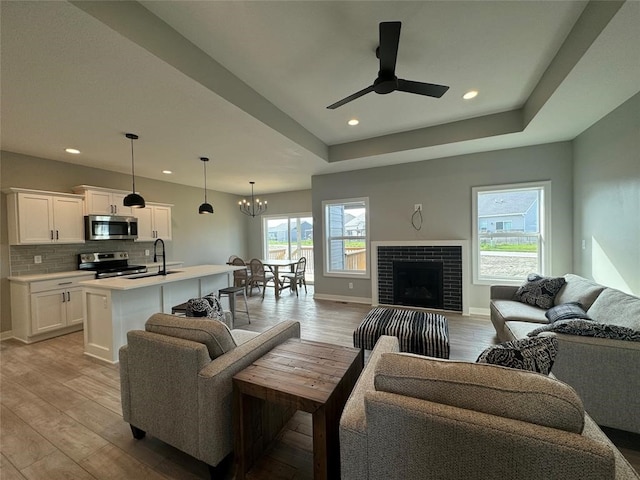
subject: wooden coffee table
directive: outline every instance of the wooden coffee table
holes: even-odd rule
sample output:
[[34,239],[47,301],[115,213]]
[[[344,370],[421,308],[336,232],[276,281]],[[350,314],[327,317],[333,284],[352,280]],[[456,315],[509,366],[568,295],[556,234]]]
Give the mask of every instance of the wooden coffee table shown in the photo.
[[256,441],[248,420],[250,413],[247,409],[254,405],[255,398],[312,413],[313,423],[313,460],[314,479],[340,479],[340,457],[338,427],[343,408],[362,370],[364,358],[363,350],[298,339],[290,339],[275,348],[233,377],[235,406],[234,413],[235,431],[236,479],[243,480],[255,457],[251,450]]

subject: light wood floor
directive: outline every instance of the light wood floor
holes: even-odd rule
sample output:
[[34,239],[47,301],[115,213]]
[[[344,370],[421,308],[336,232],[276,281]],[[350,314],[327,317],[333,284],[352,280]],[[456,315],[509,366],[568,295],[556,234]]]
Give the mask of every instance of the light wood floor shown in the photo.
[[[25,479],[41,480],[74,479],[207,479],[207,466],[150,436],[141,441],[133,440],[129,427],[121,418],[119,376],[117,367],[107,366],[84,356],[82,331],[29,346],[10,339],[0,344],[1,375],[0,380],[0,478],[4,480]],[[301,293],[299,298],[285,290],[279,302],[274,300],[272,291],[268,291],[264,301],[257,295],[250,299],[251,325],[246,324],[241,314],[237,317],[236,328],[262,331],[285,319],[301,321],[302,338],[348,346],[352,346],[352,333],[371,306],[314,300],[311,285],[308,294]],[[310,414],[297,413],[282,433],[279,441],[250,473],[250,479],[311,479],[311,427]],[[494,330],[488,318],[472,318],[448,314],[452,359],[474,360],[483,349],[495,342]],[[640,471],[640,436],[607,430],[610,436],[636,468]]]

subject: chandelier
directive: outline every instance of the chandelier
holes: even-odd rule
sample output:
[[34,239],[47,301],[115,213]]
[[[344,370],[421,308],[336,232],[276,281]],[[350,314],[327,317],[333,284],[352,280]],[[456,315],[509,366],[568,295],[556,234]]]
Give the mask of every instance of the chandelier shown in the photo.
[[249,216],[254,217],[261,214],[267,210],[267,201],[262,202],[258,198],[254,198],[254,181],[250,181],[251,187],[251,200],[249,201],[245,199],[239,202],[239,207],[241,212]]

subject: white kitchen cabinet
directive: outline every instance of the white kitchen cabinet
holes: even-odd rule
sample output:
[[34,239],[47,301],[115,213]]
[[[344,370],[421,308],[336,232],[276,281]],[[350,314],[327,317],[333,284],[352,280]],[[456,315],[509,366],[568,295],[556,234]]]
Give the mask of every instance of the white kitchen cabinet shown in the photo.
[[172,205],[168,204],[162,204],[147,202],[145,208],[139,209],[135,209],[133,215],[138,218],[138,237],[137,241],[154,241],[159,238],[166,240],[171,240],[172,236],[171,221],[171,210]]
[[123,206],[124,198],[131,192],[84,185],[80,185],[73,188],[74,193],[82,194],[84,197],[84,215],[109,215],[132,216],[132,208]]
[[84,243],[84,229],[82,196],[69,194],[20,189],[12,188],[7,196],[8,212],[8,222],[9,244],[16,245],[62,243]]
[[80,281],[94,279],[94,274],[81,273],[66,277],[61,274],[51,274],[52,279],[47,279],[48,275],[36,275],[34,281],[28,277],[16,277],[10,278],[12,317],[13,332],[15,337],[27,343],[53,337],[82,329],[84,322],[84,305],[83,288],[78,285]]

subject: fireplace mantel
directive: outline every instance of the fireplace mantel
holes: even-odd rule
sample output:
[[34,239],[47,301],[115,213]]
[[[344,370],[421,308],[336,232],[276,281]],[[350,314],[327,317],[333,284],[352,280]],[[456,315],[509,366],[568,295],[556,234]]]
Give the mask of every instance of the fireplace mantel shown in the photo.
[[424,240],[414,241],[377,241],[371,242],[371,268],[372,290],[372,306],[379,306],[378,263],[378,247],[425,247],[458,246],[461,248],[462,263],[462,315],[469,315],[468,291],[469,285],[469,244],[467,240]]

